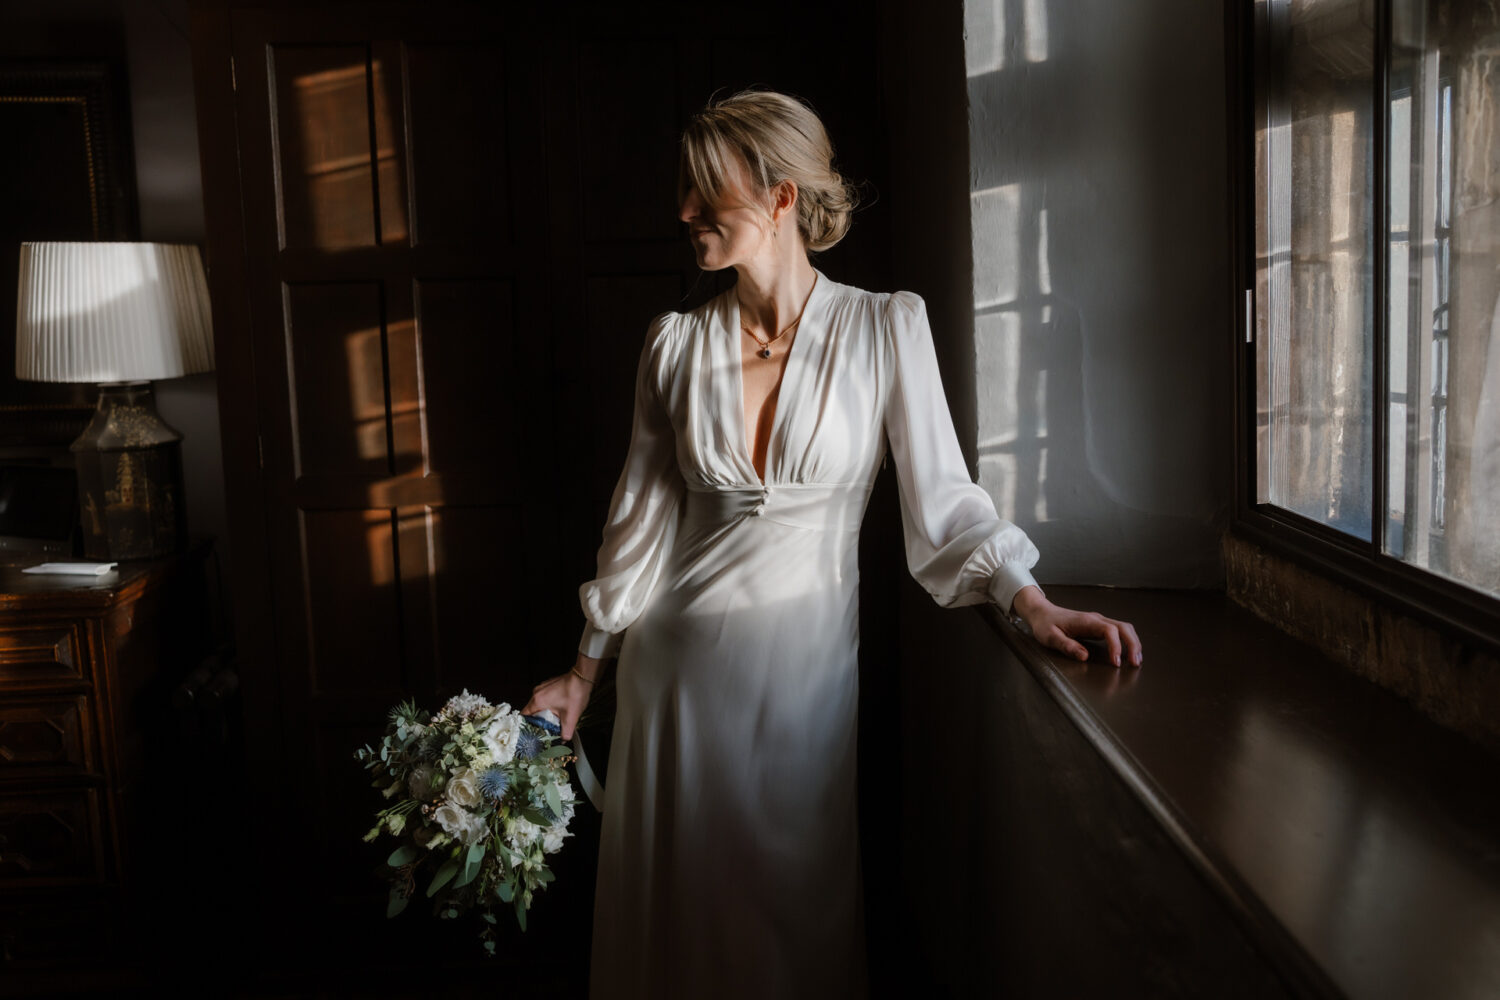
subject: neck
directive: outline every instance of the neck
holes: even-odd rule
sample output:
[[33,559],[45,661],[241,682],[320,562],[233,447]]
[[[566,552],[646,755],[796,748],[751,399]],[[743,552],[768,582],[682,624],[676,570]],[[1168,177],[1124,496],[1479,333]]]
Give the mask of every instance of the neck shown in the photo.
[[817,274],[799,245],[793,251],[773,257],[736,266],[738,276],[736,292],[739,301],[741,323],[752,330],[760,331],[767,338],[776,336],[798,318],[817,279]]

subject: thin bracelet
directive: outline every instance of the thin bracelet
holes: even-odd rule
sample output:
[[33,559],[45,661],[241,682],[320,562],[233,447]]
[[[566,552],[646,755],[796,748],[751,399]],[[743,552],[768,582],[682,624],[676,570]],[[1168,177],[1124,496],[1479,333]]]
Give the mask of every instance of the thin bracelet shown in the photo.
[[587,677],[577,670],[576,666],[570,668],[570,672],[577,676],[591,686],[595,683],[593,679]]

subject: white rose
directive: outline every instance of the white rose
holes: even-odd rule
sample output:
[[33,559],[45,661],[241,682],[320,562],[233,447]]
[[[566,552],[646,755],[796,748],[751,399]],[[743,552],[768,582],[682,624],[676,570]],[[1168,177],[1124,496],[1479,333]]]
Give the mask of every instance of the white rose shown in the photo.
[[563,825],[554,825],[546,830],[543,836],[543,849],[545,853],[552,854],[558,852],[562,847],[564,839],[569,835]]
[[482,818],[450,802],[445,802],[434,811],[433,817],[447,834],[464,844],[471,844],[481,839],[486,833],[487,825]]
[[492,763],[496,765],[505,765],[513,760],[518,739],[524,723],[520,716],[507,711],[496,715],[490,722],[482,735],[482,739],[492,758]]
[[476,774],[473,768],[465,768],[455,774],[448,784],[446,790],[446,796],[449,801],[455,804],[466,808],[475,806],[480,802],[480,795]]
[[408,786],[412,797],[422,801],[426,799],[431,795],[434,770],[430,765],[420,764],[411,770],[408,777]]
[[489,831],[487,822],[485,818],[472,812],[467,812],[467,825],[459,837],[464,844],[472,844],[485,838]]
[[511,816],[505,820],[505,829],[506,837],[513,849],[526,853],[529,848],[542,834],[541,828],[520,816]]

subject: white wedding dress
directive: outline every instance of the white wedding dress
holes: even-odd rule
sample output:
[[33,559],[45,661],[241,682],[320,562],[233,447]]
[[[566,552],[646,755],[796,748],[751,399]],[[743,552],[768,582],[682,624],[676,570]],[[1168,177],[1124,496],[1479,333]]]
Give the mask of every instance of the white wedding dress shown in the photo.
[[613,496],[595,579],[580,588],[587,623],[580,649],[593,657],[618,656],[618,708],[606,782],[593,937],[591,991],[594,998],[839,998],[865,994],[860,864],[856,830],[857,540],[865,504],[888,443],[898,474],[908,566],[942,606],[992,601],[1007,609],[1038,554],[1021,529],[998,517],[991,499],[969,477],[946,406],[923,302],[913,293],[878,294],[835,283],[819,273],[788,355],[769,442],[764,484],[752,466],[743,417],[739,307],[733,288],[691,313],[662,315],[652,323],[639,366],[632,437],[626,464]]

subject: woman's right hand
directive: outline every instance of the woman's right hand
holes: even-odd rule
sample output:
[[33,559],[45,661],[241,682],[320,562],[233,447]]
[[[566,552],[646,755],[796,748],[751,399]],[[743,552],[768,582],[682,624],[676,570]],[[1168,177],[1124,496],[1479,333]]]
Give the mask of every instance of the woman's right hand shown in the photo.
[[522,710],[522,714],[533,715],[549,709],[557,714],[561,727],[561,735],[564,740],[571,740],[577,723],[591,696],[593,686],[602,672],[602,661],[579,653],[573,669],[539,684],[533,690],[531,698]]

